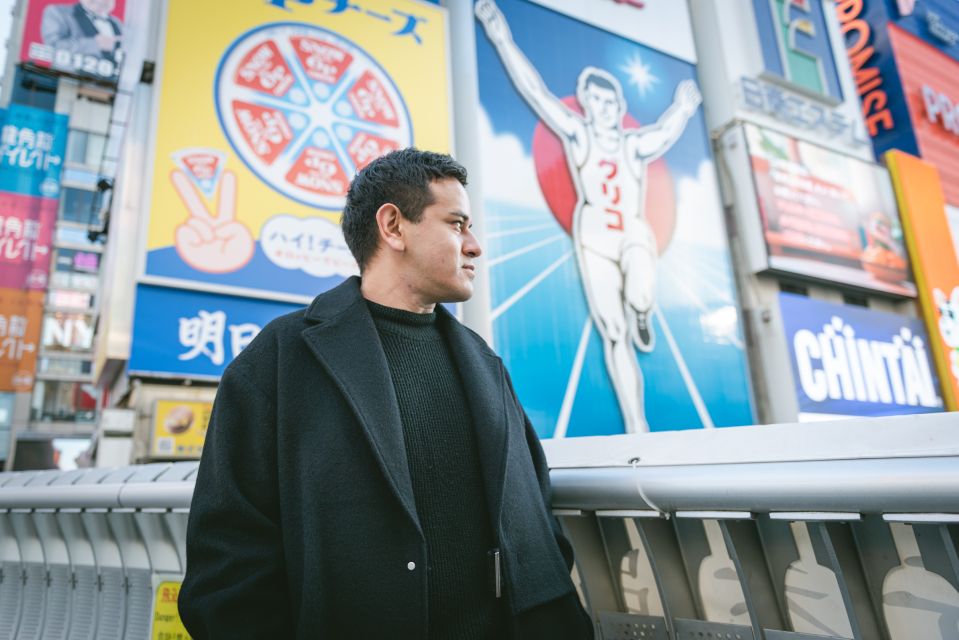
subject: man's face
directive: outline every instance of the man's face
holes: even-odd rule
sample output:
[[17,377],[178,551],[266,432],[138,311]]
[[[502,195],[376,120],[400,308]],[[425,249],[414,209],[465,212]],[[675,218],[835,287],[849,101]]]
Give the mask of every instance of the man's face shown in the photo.
[[446,179],[432,182],[430,187],[434,203],[425,208],[419,222],[406,225],[406,246],[403,278],[408,288],[416,294],[424,303],[461,302],[472,297],[475,272],[473,262],[481,253],[481,248],[469,228],[471,211],[466,191],[457,179]]
[[115,0],[79,0],[82,7],[89,12],[104,17],[112,13],[115,7]]
[[601,128],[615,128],[619,126],[621,118],[620,105],[617,93],[613,90],[594,84],[588,84],[585,89],[585,102],[582,106],[592,121]]

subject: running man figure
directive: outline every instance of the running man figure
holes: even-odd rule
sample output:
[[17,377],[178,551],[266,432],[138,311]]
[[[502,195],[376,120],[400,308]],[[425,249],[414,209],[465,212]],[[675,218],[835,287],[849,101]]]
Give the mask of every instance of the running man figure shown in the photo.
[[513,41],[511,31],[500,9],[490,0],[478,0],[474,10],[519,94],[549,129],[561,140],[578,197],[572,220],[572,236],[581,280],[593,321],[603,341],[605,361],[623,415],[627,433],[649,431],[644,410],[644,382],[634,348],[650,353],[654,345],[652,318],[658,250],[657,241],[644,213],[648,164],[660,157],[677,141],[702,101],[699,90],[691,79],[678,84],[673,103],[653,125],[624,130],[621,124],[627,109],[620,82],[607,71],[590,66],[583,69],[577,80],[576,98],[585,115],[574,112],[548,90],[541,76]]

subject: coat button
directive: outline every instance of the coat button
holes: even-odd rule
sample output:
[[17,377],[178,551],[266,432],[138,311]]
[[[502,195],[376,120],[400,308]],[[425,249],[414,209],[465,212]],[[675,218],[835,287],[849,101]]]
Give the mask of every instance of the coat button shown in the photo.
[[410,561],[407,565],[408,570],[412,571],[414,570],[416,566],[414,562]]

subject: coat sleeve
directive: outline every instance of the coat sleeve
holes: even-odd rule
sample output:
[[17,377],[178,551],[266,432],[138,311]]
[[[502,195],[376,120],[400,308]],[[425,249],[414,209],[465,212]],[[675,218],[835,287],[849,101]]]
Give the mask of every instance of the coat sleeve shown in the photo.
[[538,436],[516,395],[508,372],[503,365],[503,370],[512,398],[522,412],[524,421],[526,442],[555,539],[566,564],[568,571],[572,571],[574,558],[572,545],[563,533],[557,518],[552,513],[552,492],[547,461]]
[[75,20],[72,14],[72,5],[49,5],[42,14],[40,30],[42,42],[54,48],[85,55],[100,55],[101,51],[94,38],[75,34]]
[[218,388],[195,485],[187,531],[187,571],[179,596],[179,610],[185,626],[194,639],[293,637],[291,607],[285,571],[279,519],[278,483],[276,461],[275,403],[267,393],[255,385],[235,362],[225,373]]

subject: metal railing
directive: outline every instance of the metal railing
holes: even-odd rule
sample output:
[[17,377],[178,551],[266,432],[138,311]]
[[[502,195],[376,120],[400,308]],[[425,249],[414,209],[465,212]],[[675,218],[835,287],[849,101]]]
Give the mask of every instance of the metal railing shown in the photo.
[[[959,415],[931,416],[545,441],[554,487],[554,508],[576,549],[575,580],[603,638],[765,639],[848,638],[901,640],[959,638]],[[62,472],[0,473],[0,640],[36,638],[145,638],[181,632],[174,602],[185,567],[184,539],[196,462]]]

